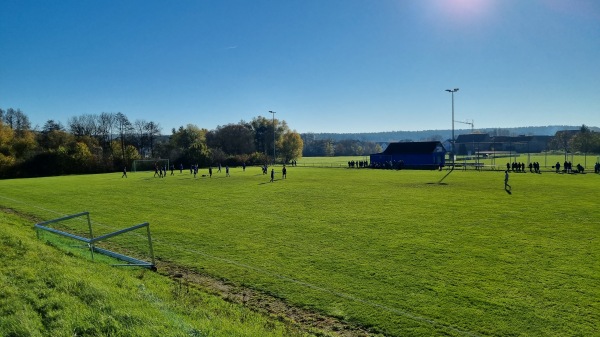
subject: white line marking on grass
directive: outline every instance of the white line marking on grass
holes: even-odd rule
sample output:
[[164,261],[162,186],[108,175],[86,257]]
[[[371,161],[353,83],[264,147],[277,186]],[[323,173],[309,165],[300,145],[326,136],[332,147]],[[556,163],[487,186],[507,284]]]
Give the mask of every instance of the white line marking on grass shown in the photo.
[[[307,288],[330,294],[338,297],[367,305],[375,308],[380,309],[417,321],[426,323],[430,325],[447,329],[467,336],[478,337],[480,336],[472,332],[461,329],[448,324],[442,323],[427,317],[413,314],[409,312],[394,308],[378,303],[362,299],[352,295],[343,293],[302,281],[286,276],[278,274],[243,263],[209,254],[201,251],[183,248],[169,243],[164,243],[160,240],[152,239],[154,245],[159,245],[168,247],[176,251],[180,251],[199,255],[229,264],[254,271],[265,275],[285,281],[297,284]],[[27,206],[62,216],[67,215],[56,211],[50,210],[21,201],[9,198],[1,195],[0,198],[20,203]],[[113,227],[92,221],[93,225],[98,225],[114,229]],[[147,236],[137,233],[130,233],[144,238]]]

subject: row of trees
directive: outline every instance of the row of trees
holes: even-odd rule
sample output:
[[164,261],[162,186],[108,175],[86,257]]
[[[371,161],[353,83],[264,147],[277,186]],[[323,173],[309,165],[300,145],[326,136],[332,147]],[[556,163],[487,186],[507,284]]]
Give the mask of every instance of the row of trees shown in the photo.
[[600,133],[592,131],[589,127],[584,124],[579,130],[562,131],[558,131],[550,143],[551,150],[556,150],[568,152],[591,153],[600,154]]
[[381,146],[375,142],[355,140],[356,139],[335,140],[330,138],[326,139],[321,139],[314,134],[310,133],[301,135],[304,144],[303,155],[311,157],[314,156],[358,156],[369,155],[375,153],[379,153],[383,151]]
[[192,124],[173,129],[170,136],[161,135],[162,128],[157,122],[142,120],[130,121],[124,113],[86,114],[69,118],[66,127],[54,120],[48,120],[43,126],[32,129],[28,117],[19,109],[9,108],[5,110],[0,109],[0,177],[21,177],[83,173],[110,172],[130,166],[133,160],[147,158],[167,158],[173,163],[188,165],[197,164],[203,166],[221,164],[236,165],[244,163],[251,165],[273,161],[272,150],[275,145],[278,162],[287,162],[301,157],[303,145],[300,135],[290,130],[285,121],[272,120],[262,117],[256,117],[250,122],[241,122],[218,127],[214,130],[203,129]]

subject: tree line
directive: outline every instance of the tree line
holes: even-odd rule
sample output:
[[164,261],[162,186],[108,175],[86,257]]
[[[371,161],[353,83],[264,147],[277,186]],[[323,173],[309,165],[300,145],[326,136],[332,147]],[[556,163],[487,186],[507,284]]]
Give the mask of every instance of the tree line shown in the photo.
[[332,138],[327,138],[323,139],[313,133],[306,133],[301,135],[304,144],[303,155],[307,157],[340,156],[363,156],[383,152],[381,145],[374,142],[355,139],[347,139],[335,140]]
[[[66,125],[51,119],[46,121],[43,126],[32,129],[29,117],[19,109],[9,108],[5,110],[0,108],[0,178],[45,176],[84,173],[96,173],[120,171],[125,167],[129,168],[134,160],[159,158],[168,159],[175,164],[208,166],[220,163],[224,165],[262,164],[274,161],[286,163],[302,157],[303,141],[299,134],[289,128],[286,122],[262,117],[255,117],[249,122],[232,123],[210,130],[191,124],[171,129],[171,135],[163,135],[160,123],[139,119],[132,122],[124,113],[85,114],[69,118]],[[272,158],[274,146],[276,158]]]
[[592,129],[584,124],[577,130],[571,130],[557,131],[549,145],[550,150],[561,151],[572,153],[595,154],[600,154],[600,132],[593,131]]

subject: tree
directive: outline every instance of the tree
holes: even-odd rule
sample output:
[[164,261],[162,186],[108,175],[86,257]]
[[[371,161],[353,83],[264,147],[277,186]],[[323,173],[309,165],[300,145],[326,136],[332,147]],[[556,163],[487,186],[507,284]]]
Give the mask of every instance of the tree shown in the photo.
[[15,159],[25,159],[28,157],[32,156],[34,151],[37,147],[37,142],[34,133],[30,131],[21,131],[20,135],[15,129],[15,136],[13,140],[12,146]]
[[567,159],[567,155],[569,151],[570,146],[570,141],[572,137],[572,133],[568,130],[563,130],[565,131],[557,131],[551,142],[551,146],[555,149],[560,150],[564,150],[565,156],[565,162]]
[[149,123],[142,119],[138,119],[136,120],[135,120],[132,126],[135,133],[135,142],[137,146],[138,151],[143,157],[145,153],[145,146],[144,146],[148,137],[146,133],[147,129],[147,124]]
[[[267,154],[268,145],[269,131],[269,127],[272,123],[266,118],[262,116],[254,118],[250,123],[254,132],[254,141],[255,147],[257,151],[263,153]],[[270,139],[273,139],[273,134],[271,128]]]
[[121,153],[120,157],[114,159],[114,167],[120,170],[125,166],[130,166],[133,160],[142,159],[138,152],[136,146],[129,144],[125,145],[123,150],[122,145],[120,139],[114,139],[111,145],[114,153]]
[[250,154],[255,151],[254,134],[251,125],[242,121],[238,124],[230,124],[223,126],[218,126],[216,130],[210,131],[206,134],[207,145],[212,149],[221,149],[224,153],[229,155],[246,154]]
[[31,125],[28,117],[19,109],[8,108],[6,111],[2,111],[2,120],[5,124],[7,126],[16,132],[18,137],[19,136],[26,131],[30,131]]
[[96,115],[88,114],[83,114],[85,115],[71,117],[68,121],[68,126],[71,133],[77,137],[90,136],[96,136],[98,133],[98,127],[96,123],[98,119]]
[[284,133],[278,146],[279,150],[279,156],[285,164],[289,162],[289,161],[298,159],[302,157],[303,141],[299,133],[295,131],[289,131]]
[[53,120],[48,120],[44,125],[43,129],[38,135],[38,143],[41,148],[48,151],[56,151],[59,147],[74,141],[74,138],[71,134],[64,131],[64,127],[60,123]]
[[185,128],[182,126],[177,130],[173,129],[169,142],[171,150],[175,152],[175,158],[171,157],[172,160],[177,160],[191,164],[197,164],[205,166],[209,164],[210,152],[206,143],[206,135],[208,131],[205,129],[201,129],[192,124],[188,124]]
[[62,131],[65,129],[64,128],[60,122],[55,122],[55,121],[51,119],[47,121],[46,122],[43,127],[42,132],[43,132],[58,131],[56,130]]
[[115,114],[111,113],[103,112],[98,116],[98,132],[97,132],[100,144],[103,150],[105,157],[112,155],[112,149],[111,145],[114,126],[115,126]]
[[13,153],[12,146],[14,139],[14,131],[9,127],[2,122],[4,121],[0,121],[0,154],[6,157],[13,157]]
[[155,139],[161,135],[161,131],[162,129],[158,123],[150,121],[146,125],[146,131],[147,139],[149,143],[151,156],[154,157],[155,147]]
[[131,124],[128,119],[123,113],[120,112],[115,115],[116,126],[119,136],[120,141],[121,159],[126,163],[126,137],[128,137],[133,129]]
[[592,134],[589,128],[584,123],[580,129],[578,133],[573,136],[570,140],[570,144],[572,148],[576,151],[587,153],[588,151],[588,145],[590,145],[590,141],[592,137]]
[[575,151],[583,152],[585,156],[585,161],[584,166],[588,165],[587,164],[587,154],[591,152],[596,153],[600,152],[600,135],[590,130],[586,125],[582,125],[578,133],[577,133],[569,140],[569,144],[571,148]]

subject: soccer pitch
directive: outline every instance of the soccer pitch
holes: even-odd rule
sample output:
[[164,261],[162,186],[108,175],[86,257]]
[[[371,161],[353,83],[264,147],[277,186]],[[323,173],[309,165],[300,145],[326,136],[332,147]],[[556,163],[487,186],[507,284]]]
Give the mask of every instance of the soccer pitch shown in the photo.
[[121,178],[121,173],[0,181],[0,206],[13,208],[45,220],[89,210],[98,228],[108,232],[146,221],[150,223],[157,258],[210,276],[255,289],[284,299],[290,304],[340,318],[367,328],[374,332],[397,336],[418,335],[486,336],[491,335],[597,335],[600,321],[600,227],[599,222],[600,174],[510,173],[511,194],[504,191],[504,171],[455,171],[438,183],[449,171],[403,171],[337,168],[288,167],[287,179],[281,179],[281,167],[275,167],[275,182],[257,167],[248,167],[244,173],[241,168],[231,168],[231,178],[215,171],[212,178],[190,175],[189,170],[164,178],[153,178],[153,172],[129,173],[129,178]]

